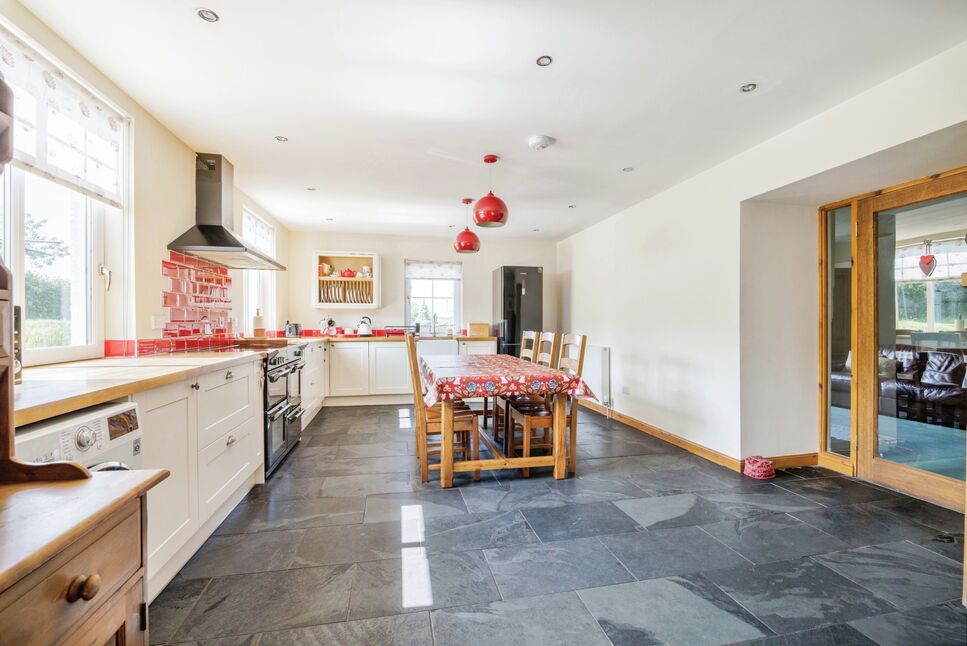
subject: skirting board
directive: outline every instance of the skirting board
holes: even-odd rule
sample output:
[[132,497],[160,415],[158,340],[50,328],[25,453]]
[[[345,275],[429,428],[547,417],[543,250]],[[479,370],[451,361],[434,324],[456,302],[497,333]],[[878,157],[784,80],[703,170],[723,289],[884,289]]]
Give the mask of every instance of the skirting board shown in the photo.
[[402,395],[377,395],[355,396],[329,396],[324,399],[321,407],[358,406],[389,405],[413,405],[413,395],[400,394]]
[[[675,435],[612,409],[607,408],[595,402],[584,400],[579,400],[581,405],[593,411],[625,424],[722,466],[741,473],[743,467],[743,461],[721,453]],[[818,453],[788,455],[769,457],[777,468],[787,468],[816,465],[818,461]]]

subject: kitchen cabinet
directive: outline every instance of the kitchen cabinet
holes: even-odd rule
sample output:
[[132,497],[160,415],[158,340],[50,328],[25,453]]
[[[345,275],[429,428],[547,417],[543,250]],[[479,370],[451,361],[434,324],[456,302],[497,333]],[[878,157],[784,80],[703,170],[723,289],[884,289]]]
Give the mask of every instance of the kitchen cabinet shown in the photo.
[[459,354],[464,355],[492,355],[497,353],[496,341],[459,341]]
[[242,423],[199,451],[198,458],[198,503],[201,519],[206,520],[216,511],[245,480],[257,465],[253,464],[255,435],[255,425],[249,420]]
[[417,353],[418,357],[433,355],[459,354],[459,346],[457,341],[453,339],[425,339],[417,341]]
[[196,399],[188,381],[182,381],[133,395],[132,400],[138,403],[142,432],[142,453],[145,468],[163,468],[169,470],[170,475],[147,494],[147,507],[150,520],[147,533],[148,552],[147,575],[149,580],[164,563],[168,562],[198,529],[199,521],[196,492],[197,466]]
[[199,451],[224,436],[229,431],[237,427],[255,414],[256,402],[252,400],[253,365],[242,365],[201,375],[192,386],[198,393],[198,421]]
[[332,343],[329,352],[329,395],[334,396],[351,396],[368,395],[370,387],[370,372],[369,349],[371,344],[366,342],[345,342],[341,343]]
[[405,342],[377,342],[364,345],[369,345],[369,395],[388,395],[412,393],[412,388],[407,349]]
[[[377,309],[380,304],[380,266],[379,257],[376,253],[316,251],[313,255],[311,284],[313,285],[312,303],[315,308],[336,309]],[[341,273],[349,269],[353,276],[332,275],[332,272]]]
[[303,374],[302,388],[303,406],[305,410],[303,417],[303,427],[307,426],[319,411],[326,393],[327,373],[327,361],[328,349],[326,343],[311,343],[306,346],[305,357],[305,366]]

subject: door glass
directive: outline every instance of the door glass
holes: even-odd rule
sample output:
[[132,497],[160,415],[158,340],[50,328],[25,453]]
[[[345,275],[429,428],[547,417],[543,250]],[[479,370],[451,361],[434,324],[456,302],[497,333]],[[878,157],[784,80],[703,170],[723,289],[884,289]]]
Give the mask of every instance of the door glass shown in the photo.
[[967,194],[950,197],[877,213],[877,363],[878,381],[877,457],[960,480],[965,479],[965,426],[967,422],[967,339],[963,322],[967,315],[967,287],[960,285],[967,271]]
[[827,356],[829,392],[827,413],[827,451],[848,457],[851,450],[851,400],[852,382],[851,321],[852,310],[851,295],[851,206],[847,206],[827,212],[827,326]]

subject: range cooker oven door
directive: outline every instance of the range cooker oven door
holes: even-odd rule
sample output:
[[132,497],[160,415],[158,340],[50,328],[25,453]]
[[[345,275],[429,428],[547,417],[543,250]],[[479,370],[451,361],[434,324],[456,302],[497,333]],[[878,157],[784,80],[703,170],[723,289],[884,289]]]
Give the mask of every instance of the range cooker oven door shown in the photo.
[[288,376],[288,400],[290,407],[289,411],[286,415],[286,434],[288,445],[290,449],[301,439],[302,429],[302,423],[301,418],[304,412],[301,402],[301,377],[305,363],[300,361],[292,370]]
[[287,453],[289,446],[286,433],[286,418],[291,408],[284,399],[280,404],[265,413],[265,450],[266,462],[265,467],[266,475],[271,474],[279,465]]
[[291,371],[289,365],[267,371],[265,382],[265,410],[268,411],[274,410],[279,404],[287,400],[288,375]]

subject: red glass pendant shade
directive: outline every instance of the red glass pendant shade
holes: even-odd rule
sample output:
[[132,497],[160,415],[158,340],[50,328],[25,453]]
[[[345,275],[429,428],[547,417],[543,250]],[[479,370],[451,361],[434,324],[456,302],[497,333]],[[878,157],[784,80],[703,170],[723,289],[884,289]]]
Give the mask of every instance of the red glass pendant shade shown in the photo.
[[498,227],[506,224],[508,215],[508,210],[505,201],[494,195],[492,191],[485,196],[478,200],[474,207],[474,221],[478,226],[487,227]]
[[480,249],[480,241],[477,235],[467,227],[464,231],[458,234],[455,241],[454,246],[455,251],[459,253],[477,253]]

